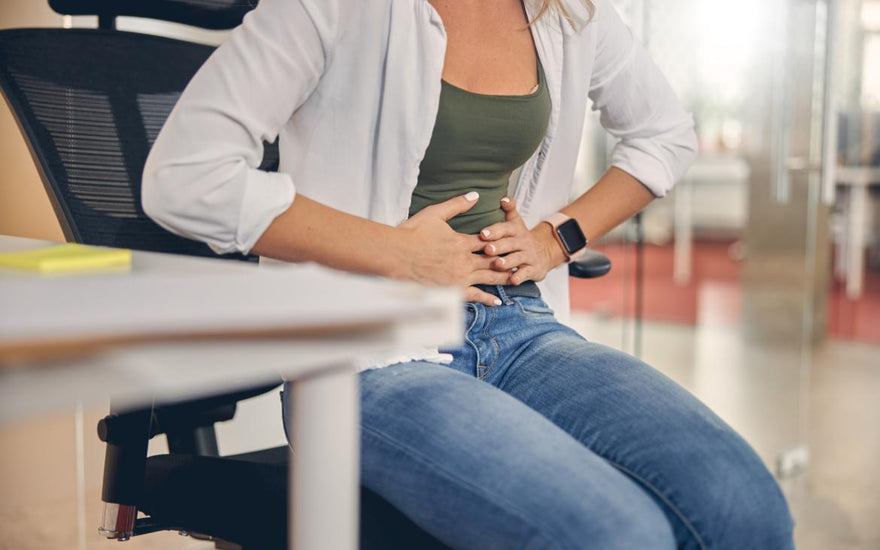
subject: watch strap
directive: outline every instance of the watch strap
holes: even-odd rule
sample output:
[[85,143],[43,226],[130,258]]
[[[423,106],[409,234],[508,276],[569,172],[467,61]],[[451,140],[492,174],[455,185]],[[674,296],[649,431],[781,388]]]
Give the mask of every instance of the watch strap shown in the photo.
[[554,237],[562,250],[567,262],[570,262],[576,260],[583,255],[589,244],[589,241],[585,239],[587,243],[583,247],[570,253],[567,249],[559,233],[559,227],[566,222],[573,218],[561,212],[557,212],[546,217],[542,222],[547,223],[552,227]]
[[551,225],[555,231],[562,223],[563,223],[571,219],[569,216],[560,212],[557,212],[547,217],[543,220]]
[[558,233],[558,227],[563,223],[567,221],[570,217],[560,212],[556,212],[542,220],[542,223],[546,223],[551,226],[553,235],[563,253],[567,262],[571,262],[571,257],[568,252]]

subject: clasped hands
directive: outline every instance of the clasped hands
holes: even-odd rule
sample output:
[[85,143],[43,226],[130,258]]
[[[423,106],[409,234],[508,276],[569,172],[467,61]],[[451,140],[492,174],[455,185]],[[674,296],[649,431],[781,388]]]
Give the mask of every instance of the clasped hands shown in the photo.
[[[541,223],[530,231],[517,211],[514,199],[507,197],[501,199],[500,206],[505,213],[505,221],[488,226],[475,236],[456,232],[448,225],[447,221],[471,208],[477,203],[478,193],[472,192],[424,208],[399,226],[408,238],[410,244],[408,258],[409,278],[427,284],[449,285],[464,287],[465,300],[479,302],[489,306],[502,304],[497,297],[472,286],[476,284],[505,285],[517,285],[527,280],[542,281],[549,271],[564,261],[564,256],[548,224]],[[480,251],[484,254],[473,254]]]

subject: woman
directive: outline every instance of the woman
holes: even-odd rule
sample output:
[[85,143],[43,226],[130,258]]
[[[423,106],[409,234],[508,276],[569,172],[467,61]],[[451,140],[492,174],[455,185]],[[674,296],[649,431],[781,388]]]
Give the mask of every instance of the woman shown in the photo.
[[[314,261],[340,269],[464,288],[466,303],[465,345],[362,372],[362,482],[453,549],[683,548],[777,550],[792,548],[790,515],[777,485],[749,446],[695,398],[650,367],[623,353],[586,341],[568,326],[566,259],[579,251],[558,240],[556,228],[570,216],[589,239],[597,238],[671,188],[696,153],[692,122],[644,50],[636,43],[607,0],[373,0],[263,0],[193,79],[159,136],[144,171],[143,205],[148,214],[171,231],[209,243],[217,252],[249,252],[286,261]],[[601,111],[603,126],[619,138],[609,171],[587,192],[569,204],[569,193],[587,103]],[[258,171],[262,142],[280,136],[281,163],[278,174]],[[508,198],[508,177],[521,165]]]

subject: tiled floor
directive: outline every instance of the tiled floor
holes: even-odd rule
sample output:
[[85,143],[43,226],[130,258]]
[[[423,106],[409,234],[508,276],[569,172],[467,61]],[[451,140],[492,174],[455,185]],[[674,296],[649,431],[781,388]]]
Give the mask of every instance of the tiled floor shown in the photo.
[[[803,474],[781,481],[797,521],[796,535],[799,550],[880,550],[880,471],[877,467],[880,449],[880,347],[831,339],[811,352],[811,367],[787,349],[770,349],[748,343],[736,330],[723,327],[695,327],[665,323],[647,323],[643,329],[643,358],[695,394],[736,428],[755,448],[772,469],[779,453],[806,441],[810,454],[810,464]],[[626,324],[594,314],[575,313],[571,324],[589,339],[620,347]]]
[[[866,272],[864,294],[857,302],[846,299],[841,283],[833,283],[828,296],[828,320],[824,342],[811,346],[804,339],[787,343],[754,337],[744,312],[739,263],[730,257],[730,243],[695,243],[692,281],[681,287],[672,280],[672,247],[645,246],[642,357],[697,395],[747,438],[772,469],[781,453],[805,443],[811,456],[806,472],[781,482],[796,516],[798,547],[802,549],[880,550],[880,473],[876,466],[880,451],[880,272]],[[608,276],[594,280],[572,281],[573,325],[588,338],[630,351],[635,350],[632,321],[634,249],[611,244],[602,248],[616,266]],[[800,322],[781,313],[778,320],[761,319],[763,328]]]
[[[772,469],[780,453],[805,443],[811,456],[808,468],[800,475],[781,481],[797,520],[797,540],[800,550],[880,550],[880,428],[880,272],[867,271],[863,296],[855,302],[847,299],[839,282],[833,283],[828,296],[828,318],[825,341],[814,346],[761,341],[751,336],[743,310],[740,280],[741,264],[730,257],[730,243],[695,243],[692,278],[685,287],[674,284],[672,247],[645,245],[642,357],[697,395],[746,437]],[[588,338],[630,351],[635,349],[632,324],[634,267],[633,249],[611,244],[602,248],[616,266],[608,276],[595,280],[572,280],[573,325]],[[781,316],[779,323],[799,322]]]

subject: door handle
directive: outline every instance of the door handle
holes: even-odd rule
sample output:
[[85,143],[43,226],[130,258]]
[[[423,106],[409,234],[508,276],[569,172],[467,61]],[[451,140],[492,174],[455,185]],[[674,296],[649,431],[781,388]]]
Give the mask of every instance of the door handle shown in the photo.
[[781,0],[779,21],[780,27],[778,31],[779,39],[776,43],[780,46],[774,51],[773,76],[773,91],[771,99],[771,199],[780,204],[785,204],[789,201],[791,192],[788,165],[790,154],[790,133],[791,111],[789,105],[791,97],[790,88],[790,80],[788,72],[790,62],[789,55],[790,49],[788,45],[790,20],[789,13],[789,0]]
[[790,30],[789,1],[783,0],[781,8],[782,12],[781,45],[775,56],[775,83],[773,96],[772,131],[773,136],[771,186],[772,199],[781,204],[787,204],[791,197],[791,182],[793,174],[806,174],[810,176],[810,183],[818,185],[821,190],[821,200],[826,204],[833,203],[836,175],[837,131],[837,91],[834,62],[837,49],[837,26],[839,5],[833,0],[816,0],[813,53],[812,105],[810,115],[810,135],[808,157],[791,157],[791,129],[792,115],[790,106],[792,87],[790,68],[791,61],[789,43]]
[[839,2],[835,0],[825,0],[823,3],[825,7],[825,18],[826,28],[825,35],[824,88],[823,107],[824,111],[821,162],[822,171],[821,196],[822,202],[827,205],[833,205],[835,192],[837,165],[838,135],[838,125],[837,80],[834,69],[837,56],[839,9]]

